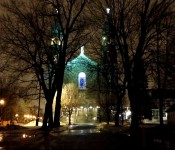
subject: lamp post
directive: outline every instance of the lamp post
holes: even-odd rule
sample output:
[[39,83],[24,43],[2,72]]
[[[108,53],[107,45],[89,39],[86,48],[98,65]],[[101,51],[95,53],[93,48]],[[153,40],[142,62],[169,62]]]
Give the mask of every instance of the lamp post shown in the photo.
[[41,92],[41,86],[40,84],[39,91],[39,95],[38,108],[38,113],[36,119],[36,126],[38,126],[40,114],[40,106]]
[[5,103],[4,99],[1,99],[0,102],[0,121],[2,124],[2,115],[3,111],[2,113],[2,107],[3,107]]

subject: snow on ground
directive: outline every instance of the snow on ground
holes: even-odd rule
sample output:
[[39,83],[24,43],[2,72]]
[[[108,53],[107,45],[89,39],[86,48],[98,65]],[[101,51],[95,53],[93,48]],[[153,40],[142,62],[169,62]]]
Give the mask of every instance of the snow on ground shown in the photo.
[[[23,124],[23,126],[36,126],[36,121],[32,121],[26,124]],[[43,123],[42,122],[38,122],[38,126],[42,126]],[[61,125],[66,125],[66,123],[60,122]]]
[[[36,126],[36,121],[32,121],[28,123],[23,125],[24,126]],[[38,126],[42,126],[42,122],[38,122]]]

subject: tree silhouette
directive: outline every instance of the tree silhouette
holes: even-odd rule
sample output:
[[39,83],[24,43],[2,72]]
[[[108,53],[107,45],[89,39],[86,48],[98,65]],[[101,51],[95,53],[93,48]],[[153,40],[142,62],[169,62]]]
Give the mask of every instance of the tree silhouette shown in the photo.
[[[87,42],[89,32],[85,29],[87,29],[89,24],[86,24],[85,16],[83,13],[85,6],[87,2],[85,0],[80,3],[77,1],[51,1],[53,0],[45,1],[33,1],[27,2],[11,0],[1,5],[7,12],[1,18],[2,23],[1,28],[3,32],[3,43],[5,43],[8,56],[15,58],[14,65],[20,62],[20,66],[18,67],[18,71],[21,71],[21,75],[28,73],[30,77],[29,81],[33,82],[38,82],[42,88],[43,93],[46,100],[45,113],[44,115],[43,126],[44,129],[48,127],[60,127],[60,121],[61,97],[65,65],[76,52],[80,46],[82,44]],[[53,37],[52,31],[52,27],[55,23],[55,20],[57,20],[60,26],[62,33],[62,39],[56,38],[52,41]],[[57,96],[55,112],[54,119],[52,113],[52,107],[53,99],[55,94],[57,90]],[[51,48],[51,42],[56,46],[58,44],[57,39],[59,39],[61,43],[61,49]]]

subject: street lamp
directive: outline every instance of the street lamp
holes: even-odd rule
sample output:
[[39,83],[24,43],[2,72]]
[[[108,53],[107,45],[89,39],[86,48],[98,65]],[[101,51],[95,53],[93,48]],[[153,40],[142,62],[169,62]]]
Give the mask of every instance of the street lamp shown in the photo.
[[2,106],[6,103],[5,102],[2,98],[0,101],[0,105]]
[[39,87],[39,96],[38,107],[38,111],[36,119],[36,126],[38,126],[39,122],[40,112],[40,108],[41,94],[41,84]]
[[5,103],[4,99],[1,99],[0,102],[0,120],[2,124],[2,107]]

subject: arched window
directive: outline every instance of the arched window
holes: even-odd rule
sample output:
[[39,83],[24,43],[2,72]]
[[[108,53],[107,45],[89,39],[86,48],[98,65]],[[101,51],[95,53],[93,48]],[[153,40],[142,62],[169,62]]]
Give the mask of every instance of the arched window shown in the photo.
[[79,89],[85,89],[86,87],[86,74],[84,72],[80,72],[78,76],[78,85]]

